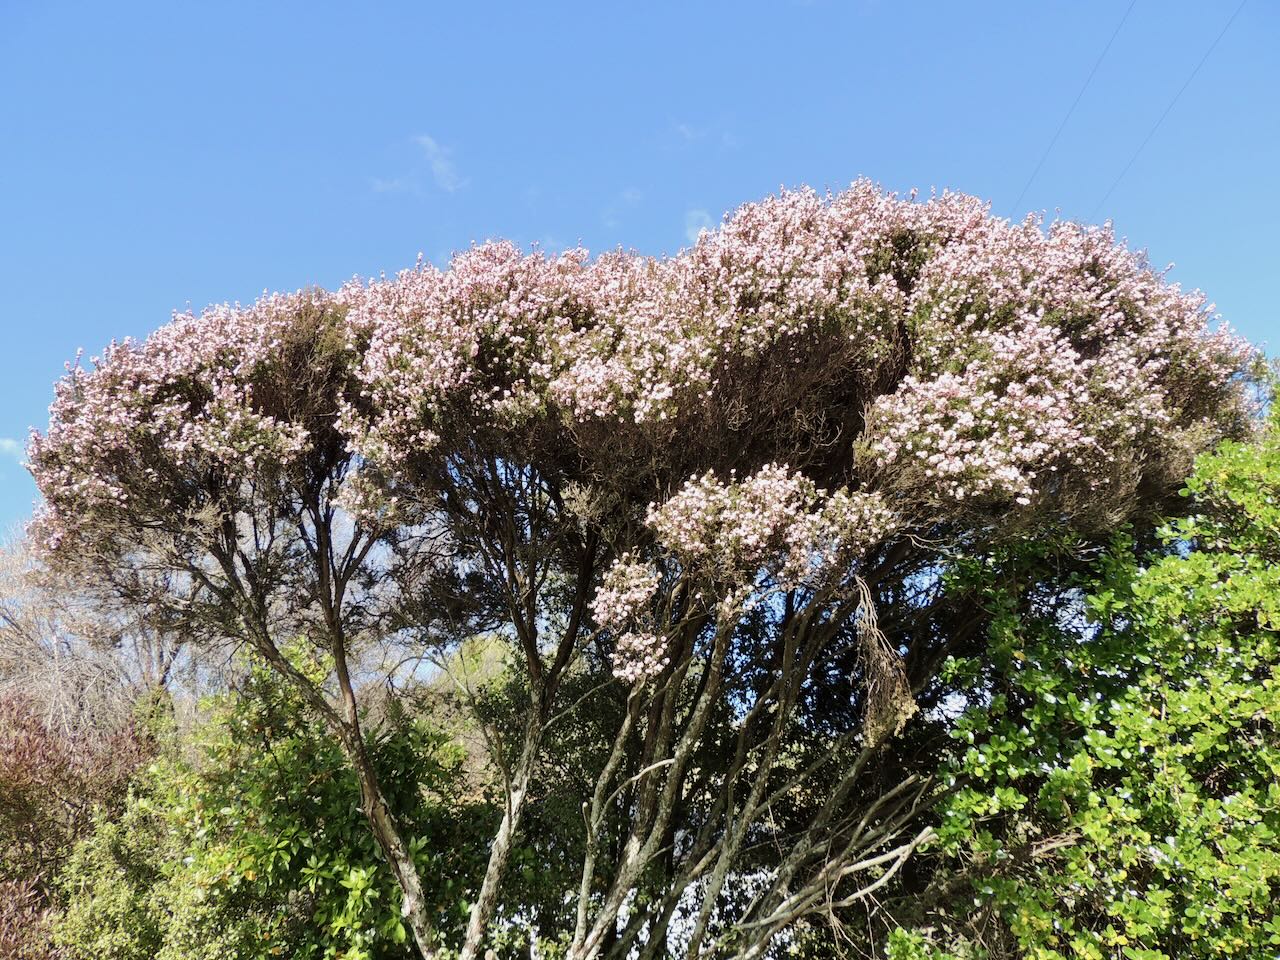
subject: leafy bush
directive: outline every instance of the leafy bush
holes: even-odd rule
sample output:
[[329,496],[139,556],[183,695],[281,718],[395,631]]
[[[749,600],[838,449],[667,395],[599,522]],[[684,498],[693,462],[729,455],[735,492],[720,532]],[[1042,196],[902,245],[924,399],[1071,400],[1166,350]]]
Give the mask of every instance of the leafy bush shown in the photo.
[[[191,744],[176,743],[140,777],[122,817],[100,821],[94,835],[79,846],[62,881],[68,905],[57,934],[69,957],[120,960],[190,960],[275,957],[374,960],[414,956],[400,915],[400,892],[363,821],[358,784],[331,739],[316,731],[316,720],[303,703],[265,669],[256,668],[242,689],[219,700]],[[482,847],[476,833],[489,826],[489,807],[460,793],[460,751],[426,725],[390,707],[367,743],[397,817],[412,830],[414,859],[429,882],[432,911],[461,924]]]
[[0,956],[8,960],[61,960],[61,954],[52,943],[51,909],[43,890],[36,882],[29,880],[0,879]]
[[1037,958],[1168,960],[1198,957],[1262,957],[1280,953],[1280,626],[1280,432],[1276,422],[1257,444],[1230,443],[1200,460],[1186,490],[1193,512],[1164,530],[1164,550],[1153,557],[1124,540],[1091,571],[1086,591],[1031,605],[1015,603],[1015,592],[983,571],[998,614],[992,631],[993,655],[1004,671],[993,695],[960,718],[955,734],[970,745],[951,772],[957,788],[946,807],[940,832],[956,860],[933,881],[925,933],[898,933],[894,956],[1011,956]]

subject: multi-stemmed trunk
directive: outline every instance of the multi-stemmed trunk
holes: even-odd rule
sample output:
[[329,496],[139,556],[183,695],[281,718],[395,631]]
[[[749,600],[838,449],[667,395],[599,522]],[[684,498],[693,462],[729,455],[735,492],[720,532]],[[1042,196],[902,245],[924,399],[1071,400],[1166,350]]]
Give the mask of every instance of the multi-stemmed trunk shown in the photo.
[[478,895],[471,908],[464,943],[460,954],[461,960],[473,960],[480,955],[487,929],[497,905],[500,889],[516,834],[520,825],[542,738],[543,726],[541,711],[536,708],[529,714],[521,751],[506,788],[506,799],[502,817],[492,840],[485,872]]

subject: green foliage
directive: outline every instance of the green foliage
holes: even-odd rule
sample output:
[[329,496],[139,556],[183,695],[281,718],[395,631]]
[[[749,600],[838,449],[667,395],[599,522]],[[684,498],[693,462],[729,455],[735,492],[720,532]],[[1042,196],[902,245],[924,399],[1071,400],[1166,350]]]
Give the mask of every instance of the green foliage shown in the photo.
[[897,959],[1014,956],[1048,960],[1173,960],[1196,957],[1259,957],[1280,955],[1280,605],[1280,431],[1275,424],[1257,444],[1230,443],[1200,460],[1186,488],[1191,514],[1163,530],[1164,549],[1152,554],[1121,538],[1076,590],[1054,597],[1031,597],[976,566],[964,575],[986,581],[995,617],[991,637],[997,680],[979,690],[975,663],[953,662],[952,675],[970,678],[970,705],[955,726],[963,751],[951,769],[953,792],[945,806],[939,832],[950,860],[923,898],[929,918],[896,934],[889,954]]
[[77,842],[93,828],[95,816],[112,816],[122,808],[130,776],[150,757],[151,745],[142,727],[152,703],[138,703],[138,723],[113,730],[68,726],[55,722],[54,712],[8,689],[0,694],[0,957],[13,960],[49,960],[58,956],[50,940],[50,921],[58,906],[54,881]]
[[[92,837],[80,845],[62,879],[68,905],[57,932],[70,957],[100,960],[211,960],[270,957],[381,960],[415,956],[400,911],[400,891],[366,827],[358,785],[335,744],[301,702],[271,672],[258,667],[240,692],[221,698],[192,744],[170,748],[137,782],[123,817],[99,823]],[[368,743],[390,805],[408,835],[443,935],[455,936],[465,920],[465,905],[479,867],[490,810],[461,791],[460,752],[432,728],[389,706]]]

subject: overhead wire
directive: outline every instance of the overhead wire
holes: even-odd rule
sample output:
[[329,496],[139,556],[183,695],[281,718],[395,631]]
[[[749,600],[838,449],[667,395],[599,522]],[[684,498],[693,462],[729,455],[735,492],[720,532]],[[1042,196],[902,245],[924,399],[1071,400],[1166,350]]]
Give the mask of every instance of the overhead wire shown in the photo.
[[1091,83],[1099,68],[1136,4],[1137,0],[1131,0],[1120,20],[1094,63],[1092,68],[1045,149],[1012,206],[1014,217],[1018,212],[1019,205],[1042,168]]
[[1149,131],[1088,217],[1092,222],[1098,213],[1136,161],[1138,157],[1153,137],[1185,91],[1189,86],[1248,1],[1242,0],[1239,4],[1199,61]]

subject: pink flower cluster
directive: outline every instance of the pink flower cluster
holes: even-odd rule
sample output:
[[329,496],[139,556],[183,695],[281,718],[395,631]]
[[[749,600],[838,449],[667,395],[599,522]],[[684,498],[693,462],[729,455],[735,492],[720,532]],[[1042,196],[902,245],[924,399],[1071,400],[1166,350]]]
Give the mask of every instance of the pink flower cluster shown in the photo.
[[[613,252],[590,261],[581,249],[550,258],[502,243],[482,245],[457,257],[447,272],[423,266],[391,278],[343,289],[353,328],[371,336],[359,373],[374,414],[363,418],[348,410],[344,423],[358,452],[390,474],[437,441],[459,411],[506,429],[556,411],[572,422],[620,420],[635,424],[679,418],[716,401],[727,381],[757,357],[778,372],[828,363],[865,384],[874,402],[868,446],[877,468],[931,483],[939,500],[994,496],[1013,502],[1031,500],[1041,471],[1107,461],[1117,447],[1136,440],[1160,446],[1183,399],[1169,392],[1189,382],[1220,391],[1248,360],[1249,347],[1227,334],[1206,335],[1208,313],[1202,296],[1182,293],[1115,240],[1108,230],[1058,222],[1046,232],[1036,220],[1015,224],[991,217],[979,200],[949,193],[923,203],[897,199],[863,180],[832,198],[801,190],[747,205],[679,256],[660,260]],[[893,389],[882,386],[904,348],[910,362]]]
[[307,426],[265,414],[253,393],[260,371],[277,362],[285,342],[297,337],[300,317],[318,317],[334,307],[332,296],[321,291],[266,295],[250,307],[215,306],[198,315],[181,313],[143,342],[112,342],[87,371],[77,362],[57,385],[47,434],[32,433],[28,450],[34,476],[47,501],[37,512],[37,526],[53,547],[74,532],[81,521],[126,510],[130,500],[171,480],[160,475],[153,454],[178,472],[194,477],[220,470],[235,476],[251,475],[262,463],[282,464],[304,455],[310,445]]
[[613,673],[616,678],[630,684],[639,684],[657,677],[670,662],[666,652],[666,643],[663,637],[648,631],[630,630],[617,635],[613,656]]
[[[985,332],[975,335],[987,348],[959,372],[944,372],[929,380],[908,376],[894,396],[882,399],[876,409],[878,436],[871,448],[882,465],[892,465],[899,475],[911,474],[920,488],[933,489],[940,498],[960,501],[997,492],[1023,506],[1031,502],[1040,470],[1056,471],[1069,461],[1078,466],[1104,455],[1089,417],[1090,392],[1086,366],[1073,347],[1051,328],[1030,320],[1018,331]],[[1130,424],[1143,422],[1135,410]],[[1164,412],[1158,405],[1152,413],[1157,417]]]
[[[975,198],[948,193],[919,202],[860,181],[836,196],[800,189],[745,206],[675,257],[524,253],[505,241],[475,246],[442,270],[423,264],[392,277],[179,316],[142,343],[114,344],[91,369],[72,368],[57,388],[48,434],[32,436],[29,460],[46,502],[38,526],[49,545],[148,527],[191,507],[211,485],[254,490],[260,470],[313,469],[316,444],[344,451],[338,507],[378,525],[418,522],[414,463],[468,449],[479,437],[514,450],[549,449],[580,473],[567,481],[649,491],[621,508],[633,512],[675,476],[694,478],[648,510],[657,551],[736,590],[764,574],[780,585],[810,584],[856,561],[858,553],[920,522],[1014,515],[1072,524],[1078,504],[1124,498],[1107,485],[1108,472],[1164,481],[1182,469],[1186,451],[1239,428],[1244,407],[1239,378],[1253,360],[1249,346],[1225,332],[1211,333],[1204,297],[1182,292],[1102,228],[1000,220]],[[637,621],[646,581],[632,569],[601,588],[595,617],[618,636],[620,669],[647,676],[660,661],[660,628]],[[775,464],[824,462],[824,492],[805,473]],[[325,377],[308,366],[329,363]]]
[[604,577],[591,605],[595,619],[600,625],[617,630],[641,615],[658,589],[660,578],[658,571],[651,564],[634,561],[630,554],[624,554],[611,567]]
[[660,583],[660,575],[652,565],[633,561],[630,554],[623,554],[606,573],[590,606],[597,623],[611,631],[615,638],[613,665],[615,676],[629,683],[637,683],[656,676],[668,663],[664,639],[653,632],[654,614],[649,608]]
[[[722,484],[711,472],[690,480],[665,502],[650,504],[646,520],[660,547],[701,583],[713,584],[723,599],[716,612],[724,620],[735,620],[760,587],[761,576],[785,589],[841,577],[850,562],[872,545],[883,540],[897,525],[896,517],[879,494],[839,490],[829,495],[801,474],[779,465],[768,465],[750,477]],[[619,635],[614,656],[615,675],[628,680],[649,676],[665,666],[662,640],[654,631],[651,603],[660,581],[654,566],[634,560],[628,553],[607,572],[592,605],[597,622]],[[637,631],[626,629],[637,622],[645,628]]]
[[708,400],[729,365],[817,333],[839,337],[864,364],[888,354],[905,299],[891,272],[871,268],[914,205],[883,194],[862,180],[831,201],[806,189],[742,207],[720,230],[704,233],[693,248],[673,258],[655,259],[615,252],[590,260],[581,249],[550,258],[538,253],[525,256],[505,241],[478,246],[456,258],[446,272],[425,265],[364,287],[354,283],[341,291],[357,330],[373,332],[361,376],[379,414],[362,428],[350,420],[363,454],[383,462],[419,450],[437,437],[432,427],[459,406],[508,425],[553,404],[575,421],[622,418],[632,422],[663,421]]
[[930,232],[946,238],[922,266],[906,305],[915,341],[915,370],[874,404],[869,448],[876,467],[915,489],[932,490],[937,502],[987,497],[1007,506],[1029,507],[1046,488],[1045,477],[1054,475],[1054,490],[1073,483],[1087,491],[1098,488],[1111,465],[1136,451],[1176,447],[1187,424],[1176,421],[1197,389],[1229,395],[1223,388],[1250,362],[1252,348],[1225,330],[1208,334],[1209,308],[1200,294],[1185,294],[1148,268],[1144,259],[1116,242],[1108,229],[1056,222],[1046,234],[1033,218],[1018,226],[993,218],[972,198],[945,196],[934,208]]
[[895,524],[895,516],[878,493],[841,490],[828,495],[804,475],[771,463],[751,476],[721,484],[711,472],[687,482],[665,502],[651,505],[646,520],[656,533],[659,543],[687,567],[724,582],[752,581],[760,571],[768,571],[785,586],[797,586],[820,574],[841,556],[855,556],[885,537]]
[[437,430],[461,411],[471,418],[494,419],[510,425],[543,408],[558,340],[569,335],[575,309],[574,296],[585,280],[586,251],[572,251],[552,260],[537,254],[525,256],[509,242],[480,245],[456,257],[447,272],[422,264],[393,278],[345,286],[338,296],[347,306],[353,341],[369,338],[358,374],[371,416],[362,416],[350,405],[344,407],[342,420],[355,448],[365,459],[392,469],[399,459],[428,452],[439,439]]

